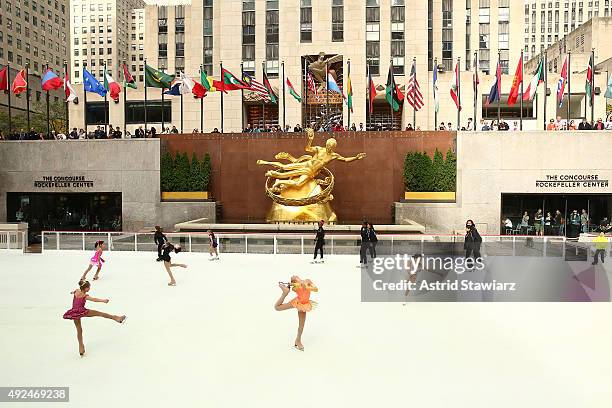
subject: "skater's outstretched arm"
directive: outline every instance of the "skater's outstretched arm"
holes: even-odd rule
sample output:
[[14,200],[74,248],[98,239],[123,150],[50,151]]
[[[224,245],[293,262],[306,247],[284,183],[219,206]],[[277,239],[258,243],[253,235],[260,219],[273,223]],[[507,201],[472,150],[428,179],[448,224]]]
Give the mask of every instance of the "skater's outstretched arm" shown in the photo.
[[86,300],[94,302],[104,303],[108,303],[109,301],[109,299],[105,299],[97,298],[87,295],[86,298]]

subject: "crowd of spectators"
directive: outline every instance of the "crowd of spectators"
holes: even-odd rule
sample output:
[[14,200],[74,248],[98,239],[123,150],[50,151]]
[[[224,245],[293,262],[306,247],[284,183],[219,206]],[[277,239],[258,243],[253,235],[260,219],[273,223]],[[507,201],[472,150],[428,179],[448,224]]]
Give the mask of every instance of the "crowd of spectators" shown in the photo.
[[600,118],[593,122],[590,122],[583,118],[581,122],[577,126],[575,120],[570,120],[569,123],[557,116],[556,120],[551,118],[546,127],[547,131],[574,130],[612,130],[612,122],[605,122]]

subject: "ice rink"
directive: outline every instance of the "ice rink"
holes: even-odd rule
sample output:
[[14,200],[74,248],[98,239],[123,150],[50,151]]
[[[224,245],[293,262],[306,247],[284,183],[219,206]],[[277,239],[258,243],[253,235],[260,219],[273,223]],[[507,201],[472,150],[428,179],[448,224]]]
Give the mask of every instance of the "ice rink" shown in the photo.
[[[222,254],[219,262],[209,262],[207,254],[180,253],[172,260],[189,264],[189,269],[175,269],[177,287],[167,287],[167,275],[153,253],[105,252],[106,262],[99,281],[92,281],[91,296],[111,298],[108,304],[87,302],[87,308],[129,316],[125,326],[103,318],[83,318],[86,357],[79,357],[74,324],[61,318],[72,302],[71,295],[93,252],[73,251],[26,255],[0,251],[0,386],[70,386],[70,403],[54,403],[53,407],[103,408],[140,407],[427,407],[610,407],[612,400],[612,305],[608,303],[408,303],[361,303],[358,258],[354,256],[333,256],[323,265],[311,265],[309,256]],[[313,279],[321,290],[310,297],[320,303],[317,309],[308,314],[303,339],[305,352],[292,349],[298,320],[295,311],[276,312],[272,307],[280,294],[277,281],[287,281],[292,273]],[[4,406],[41,407],[41,403],[17,403]]]

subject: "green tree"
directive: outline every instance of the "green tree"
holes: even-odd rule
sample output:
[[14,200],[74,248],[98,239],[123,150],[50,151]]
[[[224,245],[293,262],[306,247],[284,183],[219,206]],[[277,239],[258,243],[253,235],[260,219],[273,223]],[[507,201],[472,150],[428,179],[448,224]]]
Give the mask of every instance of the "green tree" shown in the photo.
[[189,179],[190,177],[190,165],[189,160],[186,153],[177,153],[175,160],[173,179],[174,185],[174,191],[189,191],[190,185]]
[[160,166],[160,185],[161,191],[168,192],[173,191],[173,182],[174,162],[174,158],[169,152],[165,152],[161,157]]
[[440,151],[436,148],[433,159],[432,164],[433,186],[433,191],[438,192],[445,191],[446,183],[445,164],[444,157]]
[[200,170],[201,164],[194,151],[192,155],[190,166],[189,183],[189,191],[197,192],[198,191],[203,191],[202,188],[201,172]]
[[457,173],[456,164],[456,157],[451,148],[449,148],[447,152],[446,157],[444,164],[445,172],[445,184],[446,191],[456,191],[456,177]]
[[203,159],[200,163],[201,183],[201,191],[207,191],[209,190],[211,174],[211,161],[210,154],[206,153]]
[[405,157],[404,170],[404,179],[405,187],[407,191],[417,191],[418,186],[417,181],[416,173],[418,157],[417,157],[419,153],[413,152],[408,152]]

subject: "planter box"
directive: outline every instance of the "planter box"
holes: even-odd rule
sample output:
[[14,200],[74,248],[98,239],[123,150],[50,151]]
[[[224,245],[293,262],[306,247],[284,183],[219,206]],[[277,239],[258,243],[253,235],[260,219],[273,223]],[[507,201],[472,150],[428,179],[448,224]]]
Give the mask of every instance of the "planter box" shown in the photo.
[[190,202],[197,201],[205,201],[209,199],[209,192],[161,192],[161,201],[186,201]]
[[405,192],[404,200],[408,202],[456,202],[456,192]]

